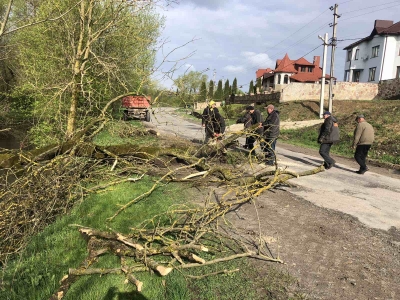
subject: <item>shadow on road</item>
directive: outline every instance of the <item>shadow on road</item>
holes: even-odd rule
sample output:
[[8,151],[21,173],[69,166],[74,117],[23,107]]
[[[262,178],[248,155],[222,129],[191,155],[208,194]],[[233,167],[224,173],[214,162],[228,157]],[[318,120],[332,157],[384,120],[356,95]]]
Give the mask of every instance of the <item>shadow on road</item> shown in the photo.
[[[308,160],[293,156],[284,154],[281,155],[283,156],[296,161],[301,162],[307,165],[316,166],[318,167],[319,166],[323,163],[322,162],[320,163],[315,163],[308,161]],[[311,158],[310,160],[312,160]],[[313,161],[315,161],[314,159]]]
[[[344,171],[347,171],[353,173],[356,171],[354,169],[350,169],[340,166],[339,167],[336,163],[334,167],[335,168],[340,169]],[[318,163],[319,162],[321,162],[320,164],[322,164],[322,163],[321,160],[318,160],[310,158],[308,159]]]

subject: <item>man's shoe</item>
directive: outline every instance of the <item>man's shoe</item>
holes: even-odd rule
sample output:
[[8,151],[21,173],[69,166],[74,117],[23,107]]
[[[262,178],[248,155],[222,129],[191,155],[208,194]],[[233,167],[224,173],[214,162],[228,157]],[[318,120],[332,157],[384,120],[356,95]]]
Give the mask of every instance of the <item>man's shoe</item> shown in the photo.
[[361,175],[368,171],[370,169],[368,168],[364,169],[366,170],[361,170],[361,169],[355,172],[358,174],[362,174]]
[[330,164],[326,162],[324,162],[323,165],[326,171],[327,170],[329,169],[332,168],[333,164]]

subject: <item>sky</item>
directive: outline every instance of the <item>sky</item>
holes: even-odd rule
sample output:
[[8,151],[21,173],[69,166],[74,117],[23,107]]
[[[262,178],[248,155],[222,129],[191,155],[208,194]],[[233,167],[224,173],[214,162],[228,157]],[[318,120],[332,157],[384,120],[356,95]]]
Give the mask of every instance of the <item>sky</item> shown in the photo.
[[[326,33],[332,38],[332,28],[328,25],[333,22],[333,12],[329,9],[337,2],[339,17],[337,25],[337,35],[338,43],[335,57],[334,76],[343,81],[345,58],[344,47],[370,34],[376,19],[400,21],[400,1],[386,0],[379,2],[375,0],[344,0],[335,2],[326,0],[184,0],[159,10],[158,12],[165,17],[165,27],[161,36],[164,45],[157,55],[158,64],[164,61],[159,70],[166,71],[173,69],[172,79],[191,70],[201,72],[216,81],[229,79],[231,85],[235,77],[243,91],[248,91],[250,81],[255,79],[257,69],[275,68],[276,59],[282,59],[287,52],[291,60],[303,57],[312,62],[314,56],[321,56],[321,65],[323,52],[322,41],[317,37]],[[167,88],[174,88],[171,79],[165,79],[160,83]],[[330,48],[327,59],[328,74],[330,62]]]

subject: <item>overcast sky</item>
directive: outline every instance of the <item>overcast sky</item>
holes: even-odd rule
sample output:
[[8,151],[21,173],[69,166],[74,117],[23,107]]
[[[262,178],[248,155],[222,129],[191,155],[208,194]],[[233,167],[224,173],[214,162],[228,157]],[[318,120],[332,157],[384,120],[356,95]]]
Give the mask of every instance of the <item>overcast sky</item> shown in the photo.
[[[171,54],[169,60],[185,59],[179,62],[180,68],[174,73],[174,77],[184,73],[187,69],[204,72],[211,80],[215,71],[215,81],[229,79],[231,84],[235,76],[243,91],[247,92],[250,80],[255,80],[255,71],[260,68],[274,68],[276,59],[282,59],[286,52],[292,60],[303,56],[312,63],[313,56],[321,55],[321,65],[323,48],[318,36],[327,33],[332,37],[332,29],[328,24],[333,22],[333,13],[329,8],[336,2],[324,0],[179,0],[180,4],[175,4],[159,12],[166,18],[162,39],[168,41],[163,48],[164,53],[188,43]],[[337,30],[338,39],[350,39],[338,43],[336,54],[335,75],[339,80],[343,80],[345,54],[344,47],[356,41],[351,39],[362,38],[369,35],[373,28],[375,18],[400,22],[400,1],[386,0],[379,2],[375,0],[343,0],[337,2],[339,15]],[[169,88],[172,81],[166,80],[162,84]],[[161,68],[165,71],[172,66],[167,63]],[[163,60],[161,50],[158,54],[158,61]],[[327,63],[329,66],[330,56],[329,50]]]

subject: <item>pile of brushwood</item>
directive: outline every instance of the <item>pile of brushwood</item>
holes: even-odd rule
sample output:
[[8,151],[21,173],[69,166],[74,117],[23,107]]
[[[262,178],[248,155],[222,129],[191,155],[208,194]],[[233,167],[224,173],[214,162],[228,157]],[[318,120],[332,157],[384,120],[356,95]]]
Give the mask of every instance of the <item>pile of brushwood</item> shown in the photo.
[[[24,248],[30,236],[38,232],[60,215],[68,212],[75,202],[89,194],[126,181],[138,181],[145,175],[155,176],[159,179],[144,193],[120,207],[108,220],[110,231],[104,231],[75,225],[87,242],[88,256],[78,269],[70,269],[68,274],[62,279],[60,289],[53,295],[53,299],[61,299],[75,280],[81,275],[120,273],[140,291],[143,284],[140,280],[140,272],[154,272],[164,277],[175,269],[179,271],[243,257],[251,257],[280,263],[280,258],[272,254],[261,232],[250,238],[231,225],[225,216],[230,211],[292,178],[314,174],[324,170],[323,166],[299,174],[277,167],[249,175],[237,164],[221,164],[232,151],[228,148],[241,136],[249,132],[236,132],[225,139],[201,147],[183,140],[159,137],[160,143],[150,145],[136,146],[131,144],[106,147],[97,146],[91,143],[84,133],[65,143],[31,151],[0,151],[0,169],[3,179],[0,184],[0,260],[2,264]],[[202,187],[216,186],[225,193],[219,196],[211,192],[202,206],[190,205],[173,207],[167,212],[156,216],[131,229],[129,236],[112,230],[112,221],[128,207],[145,200],[155,190],[169,182],[188,182]],[[97,258],[105,253],[120,257],[120,266],[111,269],[95,268]],[[204,253],[220,253],[218,259],[204,260]],[[233,272],[238,270],[222,270],[210,275]],[[248,165],[249,161],[241,161],[242,165]],[[97,182],[108,182],[99,186]]]

